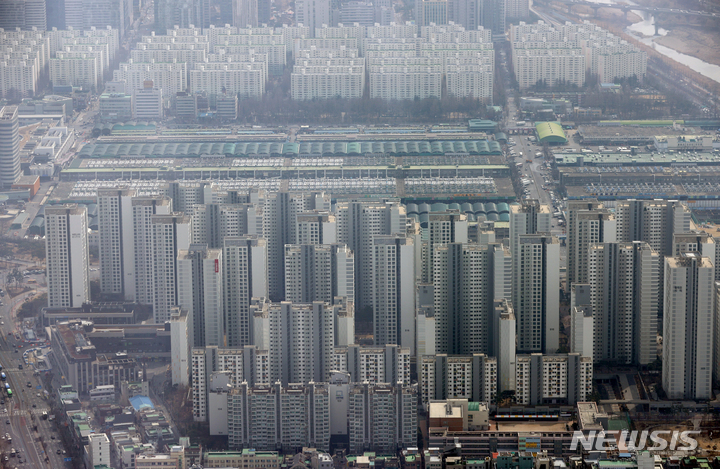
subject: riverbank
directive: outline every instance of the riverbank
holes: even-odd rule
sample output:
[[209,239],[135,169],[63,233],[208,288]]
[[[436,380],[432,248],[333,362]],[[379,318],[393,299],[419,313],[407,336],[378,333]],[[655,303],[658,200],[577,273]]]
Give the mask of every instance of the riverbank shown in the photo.
[[684,54],[692,56],[709,63],[720,65],[720,35],[716,32],[707,32],[697,28],[682,26],[676,26],[664,36],[655,37],[653,41],[659,44],[677,51]]

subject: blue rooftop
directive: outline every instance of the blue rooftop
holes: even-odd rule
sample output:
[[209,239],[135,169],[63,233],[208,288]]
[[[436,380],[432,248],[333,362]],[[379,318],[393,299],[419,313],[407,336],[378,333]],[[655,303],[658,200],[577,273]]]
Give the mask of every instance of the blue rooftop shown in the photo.
[[131,398],[129,400],[135,411],[139,411],[146,408],[154,409],[154,406],[150,398],[146,396],[142,396],[138,395]]

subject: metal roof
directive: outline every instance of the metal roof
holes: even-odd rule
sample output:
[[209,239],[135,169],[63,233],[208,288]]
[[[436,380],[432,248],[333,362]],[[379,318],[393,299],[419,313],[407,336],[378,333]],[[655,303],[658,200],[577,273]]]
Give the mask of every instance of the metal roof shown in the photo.
[[553,122],[541,122],[536,124],[536,130],[538,134],[538,138],[543,141],[551,142],[556,143],[566,143],[567,139],[561,125],[557,123]]
[[480,155],[501,154],[501,148],[498,142],[485,140],[465,140],[463,141],[390,141],[368,142],[348,142],[338,141],[291,143],[293,142],[247,142],[225,143],[218,142],[192,143],[147,143],[143,144],[121,143],[99,143],[84,145],[79,154],[80,158],[110,158],[127,156],[148,157],[195,157],[203,155],[218,155],[244,157],[255,156],[269,157],[274,156],[294,157],[304,155],[341,156],[359,156],[369,154],[388,154],[393,156],[414,155],[444,155],[450,153]]

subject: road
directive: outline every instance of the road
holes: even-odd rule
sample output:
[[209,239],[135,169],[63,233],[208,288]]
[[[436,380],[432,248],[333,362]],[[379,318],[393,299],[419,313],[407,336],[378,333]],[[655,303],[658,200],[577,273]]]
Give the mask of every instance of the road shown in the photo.
[[[7,377],[6,381],[13,391],[13,398],[8,398],[4,390],[0,399],[0,425],[2,434],[9,433],[12,439],[11,443],[2,440],[3,452],[9,454],[12,448],[20,453],[20,457],[10,458],[12,466],[32,468],[58,468],[70,467],[57,452],[65,450],[61,445],[54,422],[42,419],[42,413],[50,410],[46,400],[40,377],[23,358],[29,344],[17,339],[15,328],[14,313],[26,298],[31,296],[36,292],[26,292],[0,307],[0,362]],[[37,432],[33,429],[37,424]]]

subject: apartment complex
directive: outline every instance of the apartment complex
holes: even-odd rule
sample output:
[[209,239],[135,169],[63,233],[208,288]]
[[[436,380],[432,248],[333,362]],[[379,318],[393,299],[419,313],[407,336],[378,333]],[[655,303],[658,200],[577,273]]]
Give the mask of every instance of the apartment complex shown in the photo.
[[632,243],[605,243],[591,244],[588,250],[588,280],[591,292],[591,301],[594,325],[594,350],[593,357],[596,362],[607,361],[618,363],[646,365],[656,360],[657,352],[657,339],[658,297],[660,290],[660,256],[646,243],[637,241]]
[[[565,83],[583,86],[586,80],[586,69],[601,82],[613,82],[616,78],[644,77],[647,70],[647,54],[628,42],[589,22],[578,24],[567,23],[556,28],[540,21],[535,24],[527,24],[521,21],[519,25],[512,25],[510,31],[513,64],[517,81],[521,89],[531,88],[539,83],[549,86]],[[526,11],[514,11],[508,16],[519,17],[527,17]],[[515,8],[509,4],[509,10]]]

